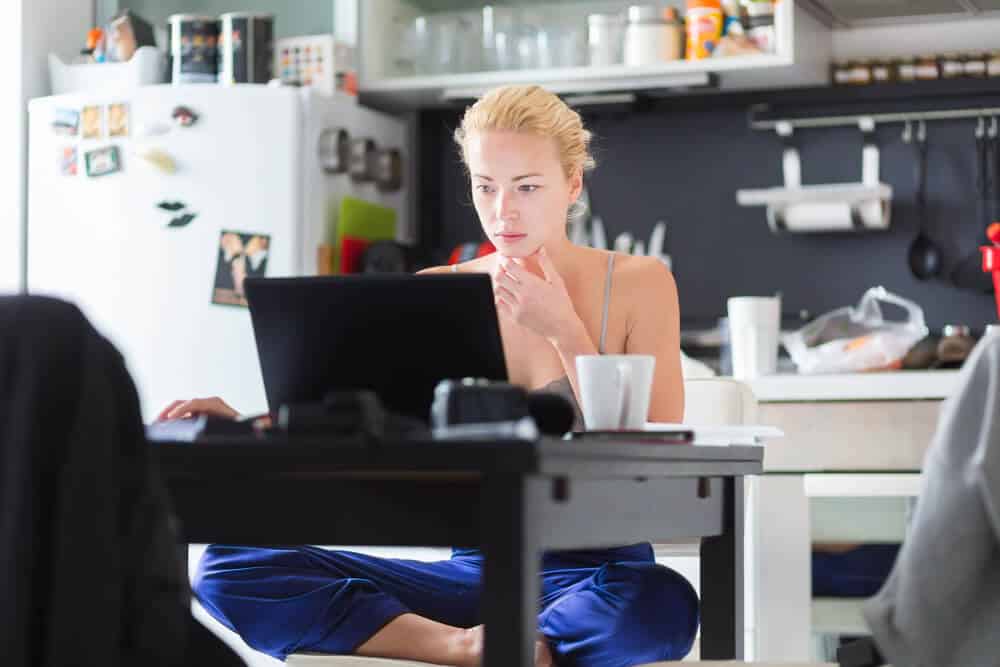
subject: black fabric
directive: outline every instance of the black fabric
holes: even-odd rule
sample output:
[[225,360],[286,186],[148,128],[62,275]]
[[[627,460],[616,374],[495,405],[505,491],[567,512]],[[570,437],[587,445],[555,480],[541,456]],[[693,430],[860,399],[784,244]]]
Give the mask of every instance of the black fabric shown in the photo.
[[[194,647],[206,645],[202,629],[192,626],[186,564],[165,492],[144,436],[137,395],[123,361],[113,346],[93,329],[75,306],[53,299],[34,297],[0,297],[0,606],[0,649],[5,667],[27,667],[197,664]],[[243,664],[216,639],[228,658]]]

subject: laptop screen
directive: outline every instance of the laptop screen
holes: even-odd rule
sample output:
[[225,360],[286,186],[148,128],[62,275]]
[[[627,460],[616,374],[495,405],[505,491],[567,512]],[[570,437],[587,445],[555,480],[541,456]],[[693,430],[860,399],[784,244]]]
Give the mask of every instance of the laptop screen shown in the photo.
[[389,411],[428,422],[434,389],[440,380],[473,377],[506,381],[507,373],[490,279],[486,274],[451,274],[437,275],[375,274],[339,276],[246,279],[245,286],[269,409],[274,414],[282,404],[317,402],[332,390],[372,389]]

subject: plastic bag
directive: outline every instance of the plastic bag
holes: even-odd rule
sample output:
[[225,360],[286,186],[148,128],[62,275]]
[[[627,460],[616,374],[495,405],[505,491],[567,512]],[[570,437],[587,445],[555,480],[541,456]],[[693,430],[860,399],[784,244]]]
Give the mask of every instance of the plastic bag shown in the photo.
[[[782,336],[781,340],[801,374],[844,373],[888,368],[901,361],[911,347],[929,334],[922,309],[916,304],[891,293],[880,286],[867,290],[856,308],[844,307],[822,315],[799,330]],[[878,301],[899,305],[907,312],[907,318],[902,321],[885,321]]]

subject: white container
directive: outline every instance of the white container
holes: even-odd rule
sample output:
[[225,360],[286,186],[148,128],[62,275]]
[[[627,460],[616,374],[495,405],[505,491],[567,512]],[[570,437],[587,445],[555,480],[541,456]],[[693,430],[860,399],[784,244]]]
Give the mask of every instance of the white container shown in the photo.
[[739,379],[748,379],[776,373],[780,323],[780,297],[734,297],[727,300],[727,313],[729,326],[733,373],[733,377]]
[[88,64],[66,64],[56,55],[50,53],[48,59],[51,86],[53,94],[61,94],[80,91],[125,90],[140,86],[161,83],[163,75],[162,56],[155,46],[144,46],[137,49],[130,60],[125,62]]
[[624,46],[624,63],[629,66],[647,66],[678,59],[680,55],[680,27],[678,23],[668,21],[660,7],[643,5],[628,7],[628,22],[625,29]]

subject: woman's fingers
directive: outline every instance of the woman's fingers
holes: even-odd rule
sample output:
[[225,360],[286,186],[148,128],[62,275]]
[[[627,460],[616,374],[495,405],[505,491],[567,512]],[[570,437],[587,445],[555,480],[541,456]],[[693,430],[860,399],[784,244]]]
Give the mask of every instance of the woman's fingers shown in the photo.
[[186,402],[182,400],[174,400],[162,410],[157,417],[157,421],[161,421],[167,419],[169,414],[173,409],[182,404]]
[[495,288],[495,296],[496,296],[511,305],[516,304],[518,300],[515,293],[503,285],[497,285]]
[[179,402],[166,412],[165,420],[175,419],[204,414],[228,418],[238,418],[239,413],[217,397],[201,399],[193,399]]

